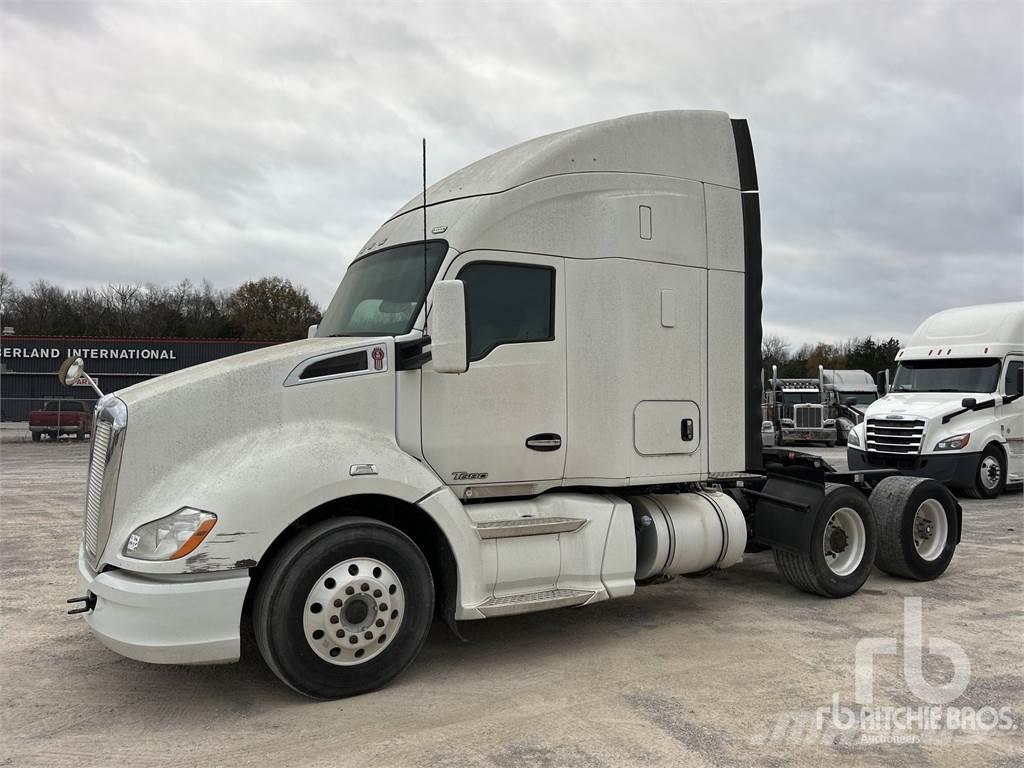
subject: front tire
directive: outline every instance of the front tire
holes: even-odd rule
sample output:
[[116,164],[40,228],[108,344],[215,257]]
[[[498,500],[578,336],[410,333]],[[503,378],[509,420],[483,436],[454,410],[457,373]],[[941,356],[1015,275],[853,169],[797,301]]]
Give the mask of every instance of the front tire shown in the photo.
[[269,668],[285,683],[303,695],[319,699],[336,699],[368,692],[384,686],[410,665],[425,642],[433,615],[434,589],[430,569],[422,552],[408,536],[390,525],[366,518],[343,518],[324,521],[301,532],[275,556],[257,589],[252,618],[256,643]]
[[921,581],[933,580],[946,571],[953,557],[960,535],[960,521],[955,500],[949,490],[942,484],[932,479],[901,476],[892,476],[884,479],[871,491],[870,502],[875,514],[879,530],[879,539],[875,563],[879,569],[891,575]]
[[1005,455],[997,444],[991,442],[981,454],[974,475],[974,481],[972,485],[961,489],[964,495],[976,499],[995,499],[1004,492],[1007,480]]
[[812,527],[808,551],[796,553],[779,549],[773,550],[777,569],[798,590],[831,598],[847,597],[859,590],[868,577],[874,562],[877,541],[875,520],[868,501],[860,491],[848,485],[829,483],[826,487],[825,496],[818,510]]

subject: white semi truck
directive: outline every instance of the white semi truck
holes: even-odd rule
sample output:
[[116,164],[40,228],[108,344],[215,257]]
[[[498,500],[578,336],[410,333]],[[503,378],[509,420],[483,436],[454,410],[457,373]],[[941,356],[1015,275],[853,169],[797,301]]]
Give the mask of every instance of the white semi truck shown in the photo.
[[[698,575],[733,565],[748,551],[772,550],[780,572],[798,589],[833,598],[858,591],[874,565],[908,578],[933,579],[947,568],[959,540],[960,508],[943,485],[885,470],[841,475],[813,456],[760,449],[761,246],[756,173],[747,123],[717,112],[675,111],[630,116],[542,137],[488,157],[437,183],[392,216],[358,252],[312,338],[196,366],[104,396],[97,407],[79,562],[83,596],[72,599],[101,642],[123,655],[151,662],[192,664],[237,661],[243,627],[250,627],[266,664],[288,685],[307,696],[336,699],[382,686],[413,662],[435,615],[457,632],[457,622],[596,603],[681,574]],[[64,378],[82,376],[81,360],[67,361]]]
[[866,409],[865,420],[849,433],[847,454],[850,469],[897,468],[906,474],[934,478],[974,498],[995,498],[1009,485],[1019,485],[1024,479],[1024,384],[1024,302],[954,308],[939,312],[926,319],[896,357],[897,369],[890,386],[886,371],[880,372],[877,383],[879,398]]

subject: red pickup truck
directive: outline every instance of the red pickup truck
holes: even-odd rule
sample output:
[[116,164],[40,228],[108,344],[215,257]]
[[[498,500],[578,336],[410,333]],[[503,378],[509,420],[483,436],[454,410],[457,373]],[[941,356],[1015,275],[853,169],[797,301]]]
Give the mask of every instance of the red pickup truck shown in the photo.
[[93,417],[91,406],[84,401],[70,400],[44,401],[43,409],[32,411],[29,416],[29,426],[33,441],[39,441],[44,433],[54,440],[61,434],[74,434],[77,440],[83,440],[92,433]]

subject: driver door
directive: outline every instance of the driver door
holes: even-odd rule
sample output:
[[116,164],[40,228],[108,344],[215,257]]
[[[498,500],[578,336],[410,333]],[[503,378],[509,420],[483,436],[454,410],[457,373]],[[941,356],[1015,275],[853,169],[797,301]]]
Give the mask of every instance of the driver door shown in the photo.
[[[466,294],[469,366],[465,374],[438,374],[425,365],[422,380],[422,441],[424,457],[443,481],[455,487],[524,483],[557,484],[563,478],[567,435],[564,275],[561,258],[500,252],[474,251],[460,255],[451,264],[444,278],[463,280]],[[508,488],[489,495],[528,493],[533,489]]]

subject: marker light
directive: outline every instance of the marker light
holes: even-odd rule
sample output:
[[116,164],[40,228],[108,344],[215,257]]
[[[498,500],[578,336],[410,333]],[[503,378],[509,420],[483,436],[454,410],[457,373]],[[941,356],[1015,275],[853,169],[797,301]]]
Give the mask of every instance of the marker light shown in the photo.
[[967,446],[969,442],[969,432],[944,439],[938,442],[935,447],[935,451],[954,450],[959,450]]
[[124,549],[124,556],[145,560],[164,561],[178,559],[187,555],[198,547],[215,525],[217,518],[215,514],[187,507],[184,507],[167,516],[140,526],[130,535]]

